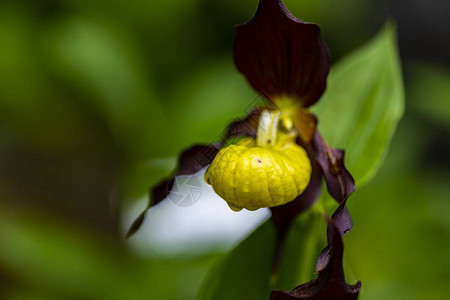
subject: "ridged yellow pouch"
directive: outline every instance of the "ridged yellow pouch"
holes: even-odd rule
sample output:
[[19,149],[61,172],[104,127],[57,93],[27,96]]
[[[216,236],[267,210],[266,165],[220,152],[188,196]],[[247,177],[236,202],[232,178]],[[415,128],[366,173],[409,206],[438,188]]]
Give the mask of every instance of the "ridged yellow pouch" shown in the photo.
[[226,201],[232,210],[239,211],[244,208],[250,210],[254,210],[264,207],[272,207],[284,204],[293,200],[304,191],[308,184],[311,176],[311,166],[310,161],[305,150],[293,142],[282,145],[276,145],[268,147],[258,147],[252,138],[246,138],[238,143],[221,149],[205,174],[205,181],[211,185],[216,193]]

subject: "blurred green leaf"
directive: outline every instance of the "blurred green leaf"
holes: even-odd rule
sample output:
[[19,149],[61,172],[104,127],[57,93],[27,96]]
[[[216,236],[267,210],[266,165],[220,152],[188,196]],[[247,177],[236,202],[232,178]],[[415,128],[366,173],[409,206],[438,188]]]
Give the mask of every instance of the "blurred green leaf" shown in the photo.
[[[149,192],[149,188],[157,183],[165,176],[169,175],[171,169],[175,167],[176,157],[183,150],[197,143],[213,143],[221,140],[224,128],[235,118],[244,116],[254,106],[261,104],[262,99],[252,90],[239,73],[235,69],[229,57],[219,57],[191,71],[191,75],[179,84],[174,86],[166,97],[169,101],[163,107],[167,114],[167,122],[169,127],[165,129],[167,137],[165,157],[171,156],[170,162],[163,157],[152,161],[140,161],[128,167],[123,176],[124,193],[130,198],[135,198]],[[161,159],[167,161],[162,168]]]
[[[363,283],[360,299],[446,299],[448,294],[448,280],[450,265],[448,251],[450,244],[450,221],[444,215],[450,208],[448,199],[449,189],[447,173],[427,172],[418,164],[412,168],[397,167],[395,175],[391,171],[392,165],[398,163],[399,157],[395,152],[404,153],[406,149],[413,152],[418,151],[415,145],[420,125],[403,121],[399,127],[399,136],[410,136],[409,141],[394,138],[392,148],[379,174],[371,183],[356,193],[348,204],[356,226],[346,238],[345,256],[351,264],[351,269]],[[410,161],[406,160],[402,164],[409,165]]]
[[270,293],[269,279],[271,268],[271,263],[274,254],[272,245],[275,243],[275,229],[272,223],[268,221],[262,225],[218,263],[212,269],[203,283],[202,287],[198,296],[198,300],[215,299],[213,300],[244,299],[266,299]]
[[[387,151],[387,147],[403,111],[403,86],[399,62],[394,39],[394,28],[389,25],[372,41],[334,66],[329,78],[329,88],[315,111],[319,118],[319,129],[331,145],[347,149],[347,163],[358,184],[366,182],[374,175]],[[269,250],[274,247],[275,237],[273,226],[267,222],[257,230],[231,252],[225,259],[208,277],[203,286],[199,299],[267,299],[272,288],[290,289],[308,280],[314,269],[315,260],[325,236],[325,227],[322,215],[311,210],[306,214],[300,215],[290,232],[277,286],[269,287],[269,272],[274,254]],[[321,227],[322,233],[315,231]]]
[[366,45],[343,59],[333,67],[330,74],[326,93],[313,110],[319,117],[319,129],[328,143],[332,146],[346,150],[345,164],[355,179],[358,188],[374,176],[387,152],[390,141],[404,110],[404,94],[400,63],[397,51],[395,35],[395,28],[388,23],[380,34]]
[[0,49],[0,127],[31,148],[35,148],[50,152],[65,150],[79,143],[86,130],[83,118],[78,110],[73,107],[51,84],[42,66],[39,54],[35,49],[40,37],[40,29],[32,13],[22,8],[19,3],[10,4],[1,2],[0,7],[0,38],[2,45]]
[[170,96],[172,100],[168,109],[171,113],[171,123],[174,124],[174,130],[177,137],[179,145],[186,147],[193,143],[199,142],[208,143],[219,141],[226,125],[236,118],[245,116],[248,111],[256,105],[261,104],[261,98],[254,92],[235,68],[230,57],[220,57],[200,67],[193,71],[190,77],[174,88]]
[[84,105],[98,117],[111,133],[120,149],[132,157],[147,158],[157,154],[161,155],[165,153],[164,141],[167,136],[168,127],[156,95],[153,93],[151,75],[140,66],[141,56],[140,50],[132,39],[127,38],[127,32],[114,25],[103,22],[95,18],[69,18],[61,21],[56,21],[45,33],[44,47],[46,51],[51,68],[61,81],[65,81],[68,87],[75,90],[80,94],[77,101],[85,101]]
[[408,99],[411,103],[410,108],[412,111],[426,117],[429,120],[438,125],[444,125],[450,131],[450,106],[448,103],[450,92],[450,71],[442,66],[438,66],[422,64],[414,64],[410,66],[410,83],[407,90]]
[[40,211],[28,212],[12,209],[0,204],[0,245],[0,274],[6,273],[13,284],[0,286],[0,299],[172,299],[194,299],[200,283],[215,256],[188,257],[178,260],[136,257],[118,241],[109,240],[88,228],[76,227],[59,218]]

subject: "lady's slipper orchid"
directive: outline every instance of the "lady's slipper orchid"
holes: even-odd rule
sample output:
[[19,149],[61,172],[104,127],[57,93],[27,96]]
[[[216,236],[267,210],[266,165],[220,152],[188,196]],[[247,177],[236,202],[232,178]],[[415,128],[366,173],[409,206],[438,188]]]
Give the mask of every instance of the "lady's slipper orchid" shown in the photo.
[[[134,233],[140,226],[148,209],[166,198],[173,186],[175,176],[194,173],[210,164],[205,174],[206,182],[212,185],[214,191],[226,201],[231,209],[238,211],[243,208],[254,210],[263,207],[270,207],[278,235],[276,266],[289,227],[296,216],[315,202],[320,194],[322,176],[324,177],[330,194],[340,204],[329,223],[329,244],[319,256],[316,269],[320,273],[317,280],[302,286],[293,293],[274,291],[270,299],[335,299],[326,297],[333,294],[334,289],[339,290],[340,299],[355,299],[359,291],[359,285],[351,288],[345,284],[342,268],[342,236],[352,228],[351,216],[345,206],[346,200],[356,187],[351,175],[344,166],[344,152],[330,147],[316,129],[317,118],[307,109],[319,100],[325,89],[329,66],[329,56],[327,48],[320,35],[319,26],[298,20],[289,13],[280,0],[260,0],[258,10],[250,21],[237,27],[234,49],[234,57],[237,68],[246,78],[253,88],[267,100],[266,106],[254,109],[243,119],[238,119],[230,124],[222,141],[214,145],[197,145],[183,152],[178,163],[178,169],[172,177],[152,189],[151,200],[147,208],[131,226],[128,236]],[[236,143],[225,146],[237,138],[242,138]]]
[[306,151],[295,143],[296,135],[290,118],[279,111],[272,111],[264,110],[260,116],[256,140],[252,138],[247,138],[234,145],[223,148],[218,154],[207,171],[205,177],[207,183],[211,184],[217,194],[226,200],[231,209],[238,211],[243,208],[254,210],[263,207],[272,207],[282,205],[293,200],[304,191],[310,181],[311,173],[311,165]]

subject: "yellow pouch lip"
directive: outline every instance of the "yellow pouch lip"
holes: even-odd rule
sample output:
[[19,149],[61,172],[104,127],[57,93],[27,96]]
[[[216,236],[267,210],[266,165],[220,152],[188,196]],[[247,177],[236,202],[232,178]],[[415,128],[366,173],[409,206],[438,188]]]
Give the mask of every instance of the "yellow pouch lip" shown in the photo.
[[264,207],[272,207],[282,205],[293,200],[305,190],[311,177],[311,165],[306,151],[295,143],[282,144],[269,147],[259,147],[253,139],[247,138],[225,148],[221,149],[205,174],[205,181],[212,186],[215,192],[226,201],[232,210],[237,211],[243,209],[254,210]]

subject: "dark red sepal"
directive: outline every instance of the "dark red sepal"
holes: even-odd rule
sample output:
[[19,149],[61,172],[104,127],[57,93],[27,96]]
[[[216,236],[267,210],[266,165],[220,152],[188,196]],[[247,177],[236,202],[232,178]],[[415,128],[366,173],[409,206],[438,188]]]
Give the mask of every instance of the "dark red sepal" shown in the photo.
[[[353,226],[352,220],[349,212],[345,204],[347,199],[355,190],[355,183],[353,177],[345,167],[344,164],[344,151],[332,148],[325,142],[320,133],[316,131],[313,142],[316,163],[317,162],[320,166],[325,179],[328,191],[333,198],[340,203],[333,215],[333,219],[336,225],[339,229],[342,235],[346,234]],[[330,246],[326,246],[320,254],[316,264],[316,272],[323,270],[326,266],[328,264],[330,251]]]
[[326,181],[328,191],[333,198],[340,203],[349,197],[355,190],[355,182],[352,176],[344,165],[344,151],[330,147],[324,140],[318,131],[316,131],[313,142],[314,152],[314,157],[321,168]]
[[264,109],[264,107],[258,107],[260,108],[255,108],[250,111],[244,118],[238,118],[231,122],[226,128],[222,137],[222,143],[226,143],[227,140],[234,137],[251,137],[256,139],[256,136],[259,119],[261,113]]
[[193,174],[199,171],[203,168],[211,163],[219,151],[220,145],[218,144],[212,144],[208,145],[196,145],[182,152],[179,158],[177,171],[168,179],[161,182],[150,190],[150,197],[148,205],[145,209],[132,224],[125,237],[128,238],[134,234],[141,226],[145,218],[146,213],[150,208],[159,203],[167,197],[173,187],[175,178],[176,176]]
[[320,35],[320,30],[317,25],[303,22],[294,17],[284,6],[281,0],[260,0],[258,10],[250,21],[236,28],[237,32],[234,47],[234,55],[235,63],[239,71],[244,74],[251,85],[269,100],[273,101],[278,98],[286,96],[301,103],[302,107],[307,107],[315,103],[324,92],[330,63],[328,50]]
[[[332,219],[339,230],[339,231],[342,236],[349,232],[353,225],[350,213],[346,206],[347,199],[343,200],[333,214]],[[325,268],[328,264],[330,257],[330,244],[322,250],[318,258],[316,263],[315,272],[319,272]],[[330,229],[328,226],[327,233],[327,237],[330,241]]]
[[291,291],[286,291],[276,290],[271,292],[270,300],[293,300],[297,299],[312,300],[357,300],[361,286],[361,282],[358,282],[354,285],[350,285],[346,283],[343,267],[343,242],[341,236],[340,230],[334,220],[327,217],[328,225],[328,241],[330,248],[330,259],[328,264],[323,270],[319,272],[317,279],[308,282],[297,287]]

